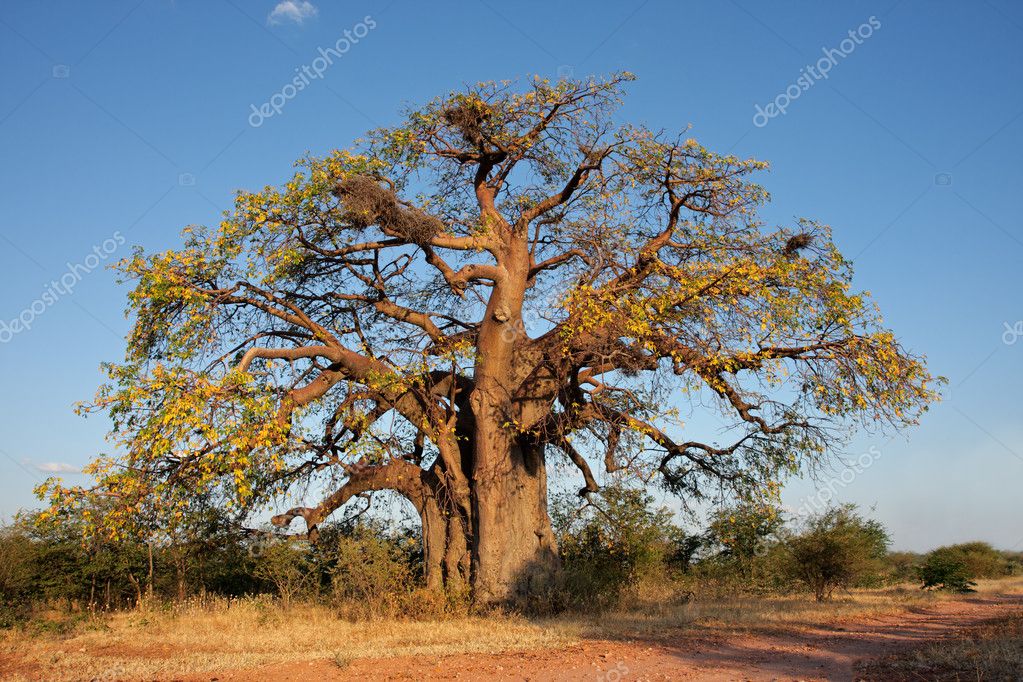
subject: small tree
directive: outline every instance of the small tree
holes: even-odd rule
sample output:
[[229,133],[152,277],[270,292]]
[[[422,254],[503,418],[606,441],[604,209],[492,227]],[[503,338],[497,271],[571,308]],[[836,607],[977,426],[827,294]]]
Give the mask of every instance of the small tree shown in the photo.
[[812,590],[817,601],[829,600],[835,588],[847,588],[855,583],[880,574],[890,540],[887,531],[881,523],[861,517],[853,504],[830,509],[808,519],[804,531],[788,538],[785,543],[790,559],[789,568],[790,576],[803,582]]
[[780,509],[773,505],[761,502],[745,502],[720,509],[712,515],[705,537],[708,545],[716,550],[716,554],[710,559],[747,583],[753,578],[759,558],[764,556],[775,535],[781,531],[784,521]]
[[976,578],[994,578],[1006,575],[1010,571],[1006,557],[987,542],[976,541],[953,545],[947,548],[950,552],[959,555],[971,575]]
[[706,537],[701,534],[690,534],[680,527],[674,526],[668,530],[668,550],[665,558],[667,566],[673,571],[680,574],[688,573],[693,567],[701,550],[706,545]]
[[922,589],[936,588],[957,593],[965,593],[972,592],[976,583],[972,580],[975,576],[969,565],[966,553],[962,551],[961,546],[950,546],[936,549],[929,553],[918,570],[918,575],[922,583]]

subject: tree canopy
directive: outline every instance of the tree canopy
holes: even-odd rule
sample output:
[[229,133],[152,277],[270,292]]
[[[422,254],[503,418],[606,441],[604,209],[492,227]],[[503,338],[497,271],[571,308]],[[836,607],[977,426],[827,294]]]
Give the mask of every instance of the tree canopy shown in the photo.
[[[470,583],[486,599],[532,589],[558,566],[546,505],[546,457],[562,456],[579,471],[582,493],[599,489],[595,468],[632,471],[691,501],[723,489],[742,494],[776,486],[780,477],[828,451],[856,425],[911,425],[936,394],[922,359],[904,349],[865,293],[851,290],[851,264],[840,255],[827,226],[807,219],[790,226],[768,226],[757,215],[768,194],[753,178],[767,163],[711,152],[692,138],[620,123],[615,117],[629,73],[603,79],[483,83],[445,95],[409,112],[400,126],[374,131],[350,148],[302,159],[286,184],[240,193],[219,225],[186,227],[183,248],[151,254],[138,250],[118,267],[134,285],[127,309],[134,322],[124,362],[106,366],[110,380],[84,410],[109,412],[116,452],[91,464],[92,486],[70,488],[52,480],[40,488],[56,515],[99,495],[116,501],[94,529],[116,535],[138,523],[172,525],[198,499],[213,499],[243,515],[286,498],[302,501],[275,519],[282,526],[301,516],[310,531],[355,495],[388,488],[407,498],[422,516],[430,584]],[[690,433],[679,409],[710,397],[732,425],[724,435]]]

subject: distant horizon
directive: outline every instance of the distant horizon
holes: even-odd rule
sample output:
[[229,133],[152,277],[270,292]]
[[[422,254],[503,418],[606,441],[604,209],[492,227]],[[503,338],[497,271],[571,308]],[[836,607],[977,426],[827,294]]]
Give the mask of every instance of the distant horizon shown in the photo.
[[[932,407],[917,428],[894,434],[857,433],[844,457],[816,482],[805,476],[787,483],[781,501],[793,511],[849,501],[889,527],[895,551],[922,551],[960,542],[985,541],[1002,550],[1023,551],[1023,403],[1017,394],[1023,374],[1023,307],[1019,303],[1023,232],[1013,189],[1023,183],[1023,89],[1010,86],[1023,80],[1023,6],[1000,0],[972,7],[890,2],[851,7],[792,1],[768,9],[757,3],[598,2],[601,11],[576,12],[568,3],[525,3],[512,9],[481,2],[450,11],[400,1],[349,5],[215,2],[193,7],[153,0],[86,6],[10,5],[0,15],[4,103],[0,108],[0,144],[6,211],[0,225],[3,296],[0,312],[0,370],[8,387],[0,414],[0,520],[37,505],[31,489],[50,474],[81,482],[80,467],[111,447],[103,438],[110,424],[104,416],[76,417],[72,405],[90,398],[104,379],[98,365],[124,356],[126,286],[107,267],[139,245],[150,252],[177,247],[186,224],[215,224],[238,188],[254,189],[286,180],[297,158],[348,146],[368,129],[397,123],[403,109],[476,81],[636,73],[620,118],[671,131],[683,129],[713,151],[767,160],[772,170],[758,178],[774,196],[763,215],[783,225],[805,215],[832,226],[839,249],[854,264],[856,288],[869,290],[899,339],[911,352],[926,354],[931,372],[948,377],[947,398]],[[721,425],[710,408],[692,416],[692,426],[711,433]],[[576,471],[557,479],[578,488]]]

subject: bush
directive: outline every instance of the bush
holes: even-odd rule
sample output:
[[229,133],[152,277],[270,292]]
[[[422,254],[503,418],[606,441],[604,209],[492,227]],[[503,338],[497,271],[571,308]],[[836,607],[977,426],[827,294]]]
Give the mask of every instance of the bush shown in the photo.
[[750,592],[757,593],[781,589],[785,579],[780,570],[781,558],[778,548],[778,535],[783,529],[784,520],[781,510],[775,506],[761,502],[744,502],[715,511],[703,539],[704,556],[697,566],[696,572],[707,587],[716,586],[721,593]]
[[10,527],[0,529],[0,628],[8,628],[28,618],[31,599],[34,574],[34,549],[28,537],[18,528]]
[[866,519],[857,513],[855,506],[847,505],[827,510],[808,519],[804,531],[786,538],[785,547],[789,556],[789,570],[791,577],[801,581],[812,591],[817,601],[829,599],[836,588],[847,589],[854,585],[867,585],[880,582],[884,560],[890,540],[886,529],[879,522]]
[[1007,576],[1016,576],[1023,575],[1023,553],[1017,552],[1005,551],[1001,553],[1005,560],[1005,572]]
[[884,582],[888,584],[896,584],[917,581],[919,568],[923,561],[923,555],[914,552],[902,551],[888,553],[885,562],[886,566]]
[[1010,571],[1006,557],[986,542],[971,542],[948,546],[944,549],[959,557],[970,574],[976,578],[995,578],[1007,575]]
[[303,541],[295,541],[289,538],[281,538],[261,545],[261,551],[255,565],[255,576],[273,585],[284,608],[288,609],[295,600],[309,594],[315,583],[316,573],[308,544]]
[[965,593],[972,592],[975,585],[973,581],[975,575],[967,562],[966,554],[958,547],[952,546],[939,548],[929,553],[918,570],[918,575],[924,589],[936,588],[957,593]]
[[975,578],[993,578],[1011,575],[1014,569],[1010,556],[994,549],[990,544],[983,542],[971,542],[937,548],[926,556],[922,565],[918,568],[917,575],[924,589],[936,588],[961,593],[973,591]]
[[690,535],[680,528],[673,526],[667,530],[668,549],[665,559],[668,568],[677,575],[683,575],[691,571],[696,562],[697,555],[707,542],[703,535]]
[[565,598],[570,606],[593,608],[601,610],[619,605],[626,591],[637,588],[641,581],[667,582],[666,559],[674,548],[670,538],[679,536],[667,509],[651,509],[653,498],[643,490],[630,488],[622,485],[609,485],[602,490],[598,498],[577,510],[570,499],[561,497],[552,515],[560,546],[565,576]]
[[349,616],[364,617],[394,613],[404,597],[415,587],[414,576],[407,557],[393,540],[383,537],[365,527],[358,527],[350,533],[341,537],[334,547],[325,548],[332,560],[333,565],[330,571],[332,601]]

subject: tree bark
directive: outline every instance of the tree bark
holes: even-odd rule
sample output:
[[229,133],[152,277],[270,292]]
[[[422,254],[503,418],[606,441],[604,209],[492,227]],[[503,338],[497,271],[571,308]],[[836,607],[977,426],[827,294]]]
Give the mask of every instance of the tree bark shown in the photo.
[[477,603],[508,606],[528,606],[528,599],[545,593],[555,586],[560,576],[560,560],[547,509],[547,487],[545,459],[543,446],[514,441],[502,451],[490,453],[491,466],[477,468],[474,474],[474,517],[475,523],[472,552],[474,598]]
[[447,523],[435,499],[431,497],[426,500],[420,512],[424,560],[424,576],[427,589],[434,590],[444,589],[444,560],[447,542]]
[[127,575],[129,581],[136,593],[136,599],[135,606],[137,609],[141,609],[144,602],[142,589],[139,581],[130,571]]
[[444,504],[444,499],[438,500],[436,496],[428,495],[419,510],[421,521],[424,558],[424,575],[427,589],[458,591],[462,590],[469,579],[469,544],[466,534],[466,527],[455,504]]
[[522,317],[522,306],[529,277],[530,257],[526,241],[528,221],[514,228],[504,223],[507,245],[498,258],[500,266],[479,332],[474,372],[475,388],[468,400],[475,426],[471,475],[473,598],[479,604],[527,606],[530,598],[540,595],[555,585],[560,573],[560,562],[547,508],[547,484],[544,445],[519,432],[523,423],[532,420],[537,396],[519,396],[524,368],[516,353],[527,338]]
[[[147,544],[148,569],[146,593],[148,601],[152,604],[154,593],[154,562],[152,541],[148,541]],[[141,605],[141,598],[139,602]]]

